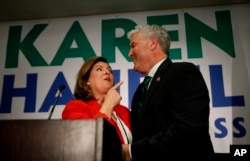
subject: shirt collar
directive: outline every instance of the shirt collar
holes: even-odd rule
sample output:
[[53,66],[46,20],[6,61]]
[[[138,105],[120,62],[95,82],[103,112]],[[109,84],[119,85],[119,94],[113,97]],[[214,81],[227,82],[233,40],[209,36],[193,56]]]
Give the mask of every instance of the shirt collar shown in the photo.
[[152,69],[151,67],[151,71],[150,69],[148,76],[152,77],[152,79],[155,74],[157,70],[162,63],[166,58],[165,58],[163,59],[154,65]]

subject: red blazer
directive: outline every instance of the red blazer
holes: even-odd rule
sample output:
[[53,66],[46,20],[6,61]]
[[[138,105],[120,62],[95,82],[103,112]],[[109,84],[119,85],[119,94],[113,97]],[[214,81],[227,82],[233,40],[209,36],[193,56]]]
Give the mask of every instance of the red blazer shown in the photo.
[[[92,100],[85,102],[81,100],[70,100],[66,105],[62,113],[62,119],[94,119],[99,117],[103,117],[105,119],[115,127],[122,144],[124,143],[124,142],[121,131],[119,129],[117,124],[114,120],[109,118],[106,114],[99,112],[100,106],[95,100]],[[130,118],[130,112],[128,108],[122,105],[118,104],[119,105],[115,106],[114,110],[116,113],[131,131]]]

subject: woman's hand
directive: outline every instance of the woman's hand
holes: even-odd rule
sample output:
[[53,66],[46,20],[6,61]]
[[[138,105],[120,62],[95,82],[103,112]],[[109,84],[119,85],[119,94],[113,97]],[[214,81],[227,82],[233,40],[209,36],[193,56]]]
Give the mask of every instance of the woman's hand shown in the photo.
[[111,117],[114,107],[118,104],[119,104],[122,99],[122,96],[118,93],[117,89],[125,82],[121,81],[116,84],[111,88],[109,90],[105,96],[103,102],[101,106],[100,112],[105,113],[107,116]]

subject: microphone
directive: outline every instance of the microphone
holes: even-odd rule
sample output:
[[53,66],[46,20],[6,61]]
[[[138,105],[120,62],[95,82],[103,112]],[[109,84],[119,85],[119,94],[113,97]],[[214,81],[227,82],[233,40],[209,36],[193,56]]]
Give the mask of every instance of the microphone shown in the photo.
[[58,87],[57,91],[59,92],[57,92],[58,94],[56,97],[56,99],[50,112],[48,119],[49,121],[51,119],[54,109],[60,97],[61,93],[65,88],[65,86],[66,85],[62,84]]

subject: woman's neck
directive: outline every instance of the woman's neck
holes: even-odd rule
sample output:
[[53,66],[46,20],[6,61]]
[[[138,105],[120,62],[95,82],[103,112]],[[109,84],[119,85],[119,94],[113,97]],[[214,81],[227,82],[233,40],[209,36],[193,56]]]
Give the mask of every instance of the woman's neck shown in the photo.
[[97,103],[101,105],[102,104],[104,100],[104,96],[97,96],[99,97],[95,97],[97,102],[99,102]]

